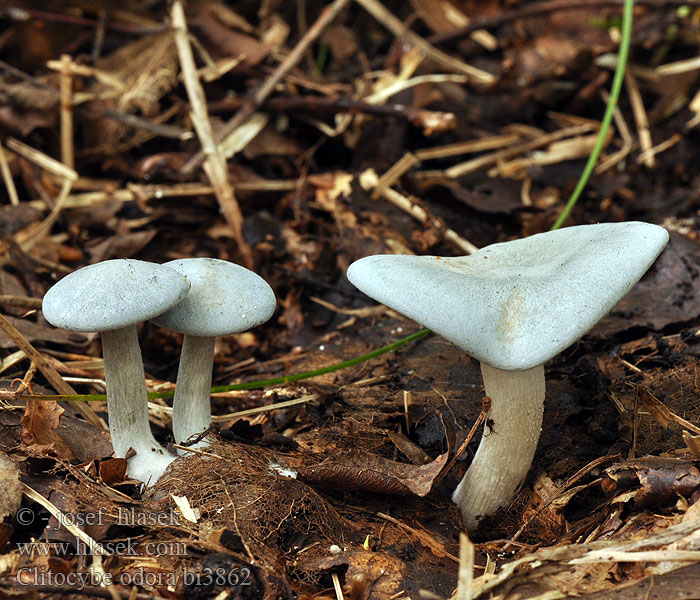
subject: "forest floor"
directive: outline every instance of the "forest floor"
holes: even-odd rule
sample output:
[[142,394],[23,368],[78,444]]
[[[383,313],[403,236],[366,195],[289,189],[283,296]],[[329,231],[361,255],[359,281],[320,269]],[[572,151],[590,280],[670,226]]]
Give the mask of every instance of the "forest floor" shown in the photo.
[[[645,277],[591,332],[546,365],[547,396],[542,434],[528,479],[512,505],[491,516],[460,546],[461,514],[450,498],[478,446],[480,430],[459,457],[455,457],[481,413],[484,392],[478,362],[434,333],[366,362],[295,383],[211,395],[217,430],[206,450],[184,453],[152,489],[125,478],[125,459],[112,458],[105,402],[42,401],[38,395],[105,393],[99,334],[67,332],[45,322],[40,299],[59,278],[83,266],[117,257],[162,262],[183,257],[215,257],[250,267],[273,287],[279,306],[269,323],[216,341],[214,386],[261,380],[318,369],[366,354],[421,330],[421,326],[377,304],[350,285],[345,272],[353,261],[372,254],[466,255],[481,247],[548,231],[561,212],[595,143],[617,60],[622,4],[614,0],[550,0],[537,3],[453,0],[219,1],[161,1],[11,0],[0,3],[0,307],[0,402],[0,595],[9,598],[353,598],[449,598],[457,592],[459,598],[700,599],[700,258],[699,89],[700,3],[645,0],[635,6],[631,56],[618,109],[595,173],[565,225],[634,220],[663,225],[671,242]],[[173,391],[183,336],[146,322],[138,331],[150,391]],[[172,444],[170,399],[151,399],[151,427],[161,444]]]

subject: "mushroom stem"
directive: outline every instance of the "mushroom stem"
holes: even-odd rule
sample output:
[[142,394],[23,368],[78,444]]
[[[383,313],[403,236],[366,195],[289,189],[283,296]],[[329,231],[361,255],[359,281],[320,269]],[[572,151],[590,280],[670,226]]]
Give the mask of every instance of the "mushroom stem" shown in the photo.
[[185,335],[182,348],[173,404],[173,430],[176,442],[180,443],[197,434],[203,433],[211,424],[210,392],[215,342],[215,338]]
[[505,371],[480,363],[486,394],[491,400],[491,406],[487,416],[487,422],[481,442],[470,467],[454,492],[452,498],[462,511],[464,522],[469,530],[474,530],[480,518],[506,506],[513,498],[524,482],[534,456],[541,431],[545,393],[544,366],[540,365],[525,371]]
[[127,471],[130,477],[143,481],[148,485],[155,483],[175,457],[166,451],[154,438],[151,431],[148,416],[148,403],[142,358],[138,342],[136,325],[123,328],[101,332],[108,403],[109,425],[113,447],[117,457],[125,457],[131,448],[136,452],[135,456],[129,458]]

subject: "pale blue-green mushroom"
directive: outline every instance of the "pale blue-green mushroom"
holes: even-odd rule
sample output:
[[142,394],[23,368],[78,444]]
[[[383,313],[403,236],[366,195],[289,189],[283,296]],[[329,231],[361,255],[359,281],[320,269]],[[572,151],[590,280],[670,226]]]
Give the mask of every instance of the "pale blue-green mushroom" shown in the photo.
[[189,284],[185,277],[173,269],[156,264],[132,259],[116,259],[93,264],[69,274],[54,285],[44,296],[42,310],[46,319],[55,326],[74,331],[101,333],[108,406],[110,432],[115,455],[124,458],[132,449],[136,454],[128,459],[127,474],[152,486],[176,457],[168,452],[153,438],[148,417],[148,401],[143,364],[137,336],[136,324],[150,319],[181,302],[189,292]]
[[646,272],[668,242],[668,232],[659,226],[640,222],[627,222],[576,226],[486,247],[469,256],[452,258],[435,256],[379,255],[359,259],[348,268],[348,279],[367,295],[418,322],[452,342],[480,362],[486,394],[491,400],[486,429],[470,467],[454,492],[453,501],[460,506],[467,529],[474,530],[481,518],[509,504],[522,486],[535,453],[541,429],[545,394],[544,363],[578,340],[622,298]]
[[[210,390],[216,337],[245,331],[265,322],[275,313],[276,301],[273,291],[264,279],[248,269],[227,261],[211,258],[190,258],[171,261],[164,264],[184,275],[191,282],[191,291],[182,303],[151,321],[158,325],[184,334],[173,405],[173,430],[176,442],[180,443],[205,431],[211,424]],[[198,446],[207,445],[203,440]]]

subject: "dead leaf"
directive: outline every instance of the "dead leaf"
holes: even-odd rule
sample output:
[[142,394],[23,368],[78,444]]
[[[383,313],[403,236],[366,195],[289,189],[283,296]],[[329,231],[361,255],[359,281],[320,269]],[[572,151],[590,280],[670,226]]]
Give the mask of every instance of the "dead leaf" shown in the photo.
[[21,423],[23,428],[22,439],[24,444],[42,453],[53,454],[67,460],[74,458],[73,453],[56,431],[59,426],[61,415],[65,412],[56,401],[28,401]]
[[358,450],[339,457],[329,459],[317,465],[301,468],[298,472],[298,480],[313,485],[325,485],[342,489],[398,495],[414,494],[421,497],[426,496],[432,489],[434,481],[447,464],[447,454],[441,455],[430,464],[419,466],[396,462],[368,452]]
[[676,499],[678,495],[687,497],[700,487],[700,470],[695,462],[684,459],[660,457],[647,457],[627,461],[614,465],[606,469],[600,486],[607,495],[616,495],[629,489],[640,487],[633,496],[635,505],[643,507],[666,503]]

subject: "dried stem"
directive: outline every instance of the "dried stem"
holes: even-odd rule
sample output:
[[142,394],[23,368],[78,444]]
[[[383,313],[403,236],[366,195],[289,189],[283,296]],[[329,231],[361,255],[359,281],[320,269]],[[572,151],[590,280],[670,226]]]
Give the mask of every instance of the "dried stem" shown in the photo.
[[205,95],[197,74],[194,58],[188,37],[188,32],[181,0],[177,0],[173,3],[171,15],[174,35],[186,90],[190,101],[192,121],[201,143],[206,161],[204,169],[215,190],[215,194],[224,217],[231,228],[246,266],[253,268],[252,251],[243,238],[243,216],[229,180],[226,161],[220,148],[216,142],[207,110]]

